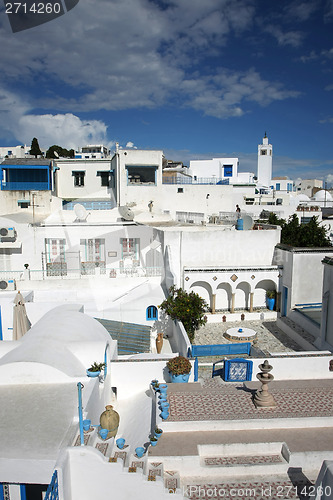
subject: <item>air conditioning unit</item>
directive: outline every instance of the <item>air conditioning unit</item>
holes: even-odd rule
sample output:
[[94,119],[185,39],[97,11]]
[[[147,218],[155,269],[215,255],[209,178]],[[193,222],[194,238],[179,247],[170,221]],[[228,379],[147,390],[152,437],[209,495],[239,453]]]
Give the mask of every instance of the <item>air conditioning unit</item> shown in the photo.
[[15,231],[14,227],[4,227],[0,228],[0,237],[3,238],[14,238],[15,236]]
[[7,279],[9,280],[0,280],[0,290],[6,290],[8,291],[15,290],[15,280],[11,279]]

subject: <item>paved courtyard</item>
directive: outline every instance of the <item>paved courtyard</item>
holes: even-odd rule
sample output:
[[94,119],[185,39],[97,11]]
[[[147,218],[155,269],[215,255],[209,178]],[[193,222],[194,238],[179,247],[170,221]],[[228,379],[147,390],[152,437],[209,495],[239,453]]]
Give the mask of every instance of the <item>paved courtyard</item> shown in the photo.
[[227,329],[235,327],[238,328],[249,328],[255,330],[257,337],[253,344],[257,348],[266,353],[271,353],[297,351],[303,351],[304,349],[291,339],[276,325],[276,321],[272,320],[255,320],[251,321],[216,323],[207,323],[197,331],[195,335],[194,344],[202,345],[207,344],[216,344],[231,343],[233,342],[225,338],[223,334],[225,333]]
[[[169,409],[170,415],[168,421],[232,420],[266,419],[283,418],[326,417],[333,417],[333,386],[331,381],[289,382],[272,382],[269,389],[277,404],[276,408],[256,408],[252,401],[255,390],[244,387],[242,383],[225,383],[218,377],[211,379],[201,380],[200,386],[182,384],[180,388],[172,387],[168,393]],[[261,386],[258,381],[258,388]]]

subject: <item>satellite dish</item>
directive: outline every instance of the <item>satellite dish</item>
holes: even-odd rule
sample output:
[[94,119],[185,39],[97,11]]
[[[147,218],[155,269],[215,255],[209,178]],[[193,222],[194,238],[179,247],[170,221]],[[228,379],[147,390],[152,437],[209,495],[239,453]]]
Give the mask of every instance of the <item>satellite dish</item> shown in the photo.
[[58,155],[57,151],[54,150],[53,153],[56,158],[59,158],[59,153]]
[[243,221],[243,230],[248,230],[252,229],[254,223],[252,217],[248,215],[245,215],[242,217]]
[[120,214],[122,218],[128,221],[132,221],[134,218],[134,214],[132,210],[127,206],[120,206],[118,209]]
[[84,206],[78,203],[74,205],[74,210],[76,217],[76,221],[85,221],[88,215],[86,210]]

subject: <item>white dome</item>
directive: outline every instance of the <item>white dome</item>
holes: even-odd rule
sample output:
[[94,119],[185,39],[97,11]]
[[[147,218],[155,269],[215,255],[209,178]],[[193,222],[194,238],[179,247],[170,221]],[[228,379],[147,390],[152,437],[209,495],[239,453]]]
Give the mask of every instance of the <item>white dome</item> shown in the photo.
[[298,194],[296,197],[299,203],[300,202],[306,202],[310,201],[310,198],[305,194]]
[[310,198],[308,196],[304,194],[301,194],[299,195],[298,196],[300,202],[310,201]]
[[326,198],[326,201],[332,201],[332,197],[330,193],[329,192],[324,190],[317,191],[313,198],[314,201],[325,201]]

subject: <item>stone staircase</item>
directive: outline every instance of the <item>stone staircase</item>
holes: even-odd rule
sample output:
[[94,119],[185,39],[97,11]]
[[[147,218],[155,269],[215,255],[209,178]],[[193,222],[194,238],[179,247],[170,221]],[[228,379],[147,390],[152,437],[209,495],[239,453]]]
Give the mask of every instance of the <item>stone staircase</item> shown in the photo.
[[[147,452],[139,459],[130,446],[125,444],[124,448],[120,450],[116,445],[114,438],[105,441],[100,438],[98,434],[97,427],[91,427],[90,431],[84,431],[84,442],[85,446],[94,448],[102,454],[115,472],[119,474],[126,474],[127,478],[125,481],[128,481],[130,475],[132,482],[134,477],[137,477],[141,487],[143,482],[151,483],[151,488],[157,489],[158,496],[172,494],[175,500],[184,498],[181,492],[180,479],[180,474],[176,471],[165,469],[162,461],[148,460]],[[73,446],[80,446],[80,436],[78,432],[73,442]]]
[[144,325],[123,322],[98,318],[94,318],[104,326],[111,336],[113,340],[117,340],[118,344],[118,354],[132,354],[150,352],[151,336],[151,327]]

